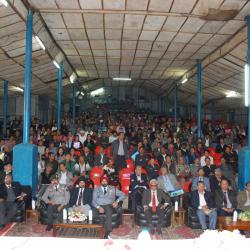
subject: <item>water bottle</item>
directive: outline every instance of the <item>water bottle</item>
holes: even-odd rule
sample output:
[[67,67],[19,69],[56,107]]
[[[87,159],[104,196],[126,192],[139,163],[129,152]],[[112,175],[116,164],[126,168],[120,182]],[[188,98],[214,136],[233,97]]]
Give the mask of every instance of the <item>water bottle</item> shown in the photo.
[[178,213],[178,201],[175,201],[174,208],[176,213],[177,211]]
[[93,213],[91,209],[90,209],[88,214],[89,220],[90,221],[92,221],[93,217]]
[[238,214],[236,210],[233,212],[233,222],[236,222],[238,218]]
[[34,199],[32,199],[32,210],[35,210],[36,208],[36,203]]
[[63,220],[67,220],[68,214],[67,215],[67,211],[64,207],[63,212]]

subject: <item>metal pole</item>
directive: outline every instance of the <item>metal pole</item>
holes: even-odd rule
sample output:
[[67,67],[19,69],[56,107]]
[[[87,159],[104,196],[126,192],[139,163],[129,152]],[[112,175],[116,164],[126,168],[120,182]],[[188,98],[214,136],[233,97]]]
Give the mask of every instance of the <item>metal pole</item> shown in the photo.
[[175,80],[174,82],[174,124],[175,128],[177,124],[177,84]]
[[3,106],[3,137],[5,138],[7,130],[7,121],[8,105],[8,81],[6,80],[4,80],[4,85]]
[[201,64],[200,60],[197,60],[197,134],[198,138],[201,138],[201,107],[202,91],[202,85],[201,68]]
[[76,81],[74,81],[72,87],[72,93],[73,91],[72,96],[73,100],[72,107],[72,112],[73,124],[73,128],[75,131],[75,127],[76,111]]
[[[247,19],[248,35],[248,39],[247,44],[248,42],[247,53],[247,63],[249,68],[250,64],[250,17],[249,15],[245,18]],[[249,88],[250,86],[248,86],[248,146],[250,146],[250,106],[249,102],[250,98],[250,88]],[[248,76],[246,76],[248,79],[249,84],[250,82],[250,73],[248,69]]]
[[62,80],[63,68],[62,64],[59,65],[58,74],[58,79],[57,96],[57,112],[58,110],[57,119],[57,128],[60,132],[61,128],[61,118],[62,102]]
[[29,10],[27,18],[26,27],[26,41],[25,62],[25,71],[24,92],[24,113],[23,118],[24,116],[23,127],[23,143],[29,143],[30,123],[30,101],[31,97],[30,93],[31,87],[31,82],[32,62],[32,36],[33,18],[33,14],[31,10]]

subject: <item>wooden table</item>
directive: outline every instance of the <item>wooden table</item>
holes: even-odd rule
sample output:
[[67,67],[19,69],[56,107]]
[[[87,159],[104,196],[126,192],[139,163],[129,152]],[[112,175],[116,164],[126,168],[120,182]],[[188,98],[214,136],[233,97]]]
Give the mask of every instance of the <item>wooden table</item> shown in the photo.
[[[53,225],[53,237],[59,236],[58,235],[58,230],[61,230],[59,237],[72,238],[96,238],[103,239],[104,235],[104,226],[101,224],[93,224],[86,222],[75,222],[63,221],[65,222],[54,224]],[[88,229],[90,234],[85,235],[87,234],[85,233],[80,231],[87,231]],[[98,232],[98,233],[91,234],[91,230],[93,233],[96,229]]]
[[25,222],[27,225],[27,221],[29,217],[35,217],[37,223],[39,223],[40,216],[40,212],[37,210],[27,209],[29,210],[26,210]]
[[243,221],[238,219],[236,222],[233,222],[233,221],[232,217],[220,216],[218,218],[219,225],[219,230],[222,231],[224,229],[230,231],[237,230],[250,231],[250,221]]
[[185,213],[186,211],[181,207],[179,207],[177,212],[176,210],[175,212],[174,208],[173,208],[171,216],[171,226],[174,227],[177,225],[184,225],[185,221]]

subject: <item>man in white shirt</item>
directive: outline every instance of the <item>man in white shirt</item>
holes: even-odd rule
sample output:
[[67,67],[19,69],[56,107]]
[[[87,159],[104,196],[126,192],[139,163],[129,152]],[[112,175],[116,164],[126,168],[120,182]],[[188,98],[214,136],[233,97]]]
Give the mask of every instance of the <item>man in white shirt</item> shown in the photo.
[[200,181],[197,184],[197,190],[193,191],[191,194],[192,205],[193,207],[196,211],[200,223],[203,230],[207,230],[206,216],[210,217],[209,218],[209,228],[210,230],[214,230],[216,229],[217,215],[213,198],[211,192],[206,191],[205,188],[204,182]]
[[145,190],[143,193],[142,203],[146,217],[147,223],[149,227],[151,235],[152,233],[153,235],[155,231],[152,222],[152,215],[157,213],[158,217],[158,218],[156,230],[157,234],[162,234],[161,229],[162,223],[164,219],[164,211],[166,207],[166,206],[170,204],[170,196],[161,189],[158,188],[158,183],[156,179],[152,179],[150,182],[150,189]]

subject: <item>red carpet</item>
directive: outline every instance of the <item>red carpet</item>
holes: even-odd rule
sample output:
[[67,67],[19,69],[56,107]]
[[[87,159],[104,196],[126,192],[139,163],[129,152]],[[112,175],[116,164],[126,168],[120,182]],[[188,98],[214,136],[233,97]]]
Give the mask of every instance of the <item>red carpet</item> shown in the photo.
[[0,229],[0,236],[4,236],[5,235],[14,227],[16,223],[11,223],[7,224],[1,231]]
[[[6,236],[35,237],[52,237],[52,231],[49,232],[45,230],[46,226],[45,225],[37,224],[33,218],[29,218],[27,225],[25,222],[21,223],[16,223],[10,224],[3,229],[5,230],[0,231],[0,236]],[[203,230],[194,230],[184,225],[182,225],[174,228],[170,227],[162,229],[162,236],[156,235],[152,236],[152,239],[157,240],[165,240],[172,239],[170,240],[179,239],[193,239],[199,237]],[[112,231],[111,235],[110,235],[112,239],[137,239],[140,232],[141,232],[142,228],[134,224],[133,216],[126,216],[124,220],[122,225]],[[246,231],[246,237],[248,238],[250,237],[250,233]]]

